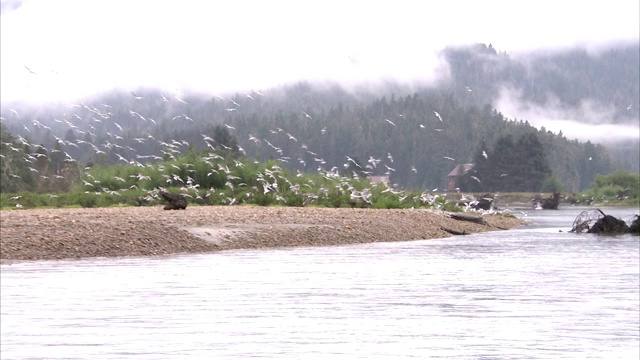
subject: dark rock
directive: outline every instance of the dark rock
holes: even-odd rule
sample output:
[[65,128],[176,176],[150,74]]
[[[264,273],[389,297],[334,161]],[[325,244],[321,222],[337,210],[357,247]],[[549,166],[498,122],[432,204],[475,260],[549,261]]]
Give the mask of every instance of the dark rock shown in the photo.
[[169,203],[164,207],[164,210],[181,210],[186,209],[187,205],[186,199],[183,195],[177,194],[172,194],[164,191],[159,193],[161,197]]
[[636,215],[634,219],[629,227],[629,232],[633,234],[640,235],[640,216]]
[[484,194],[482,195],[481,195],[479,200],[476,200],[469,203],[469,207],[470,207],[476,210],[490,210],[492,206],[494,200],[494,196],[491,194]]
[[560,201],[561,195],[559,192],[554,192],[551,197],[546,198],[542,198],[538,196],[532,200],[533,208],[536,209],[536,208],[547,209],[557,210]]
[[605,215],[597,220],[593,226],[588,230],[588,233],[607,234],[621,234],[629,232],[629,226],[622,220],[614,217],[610,215]]

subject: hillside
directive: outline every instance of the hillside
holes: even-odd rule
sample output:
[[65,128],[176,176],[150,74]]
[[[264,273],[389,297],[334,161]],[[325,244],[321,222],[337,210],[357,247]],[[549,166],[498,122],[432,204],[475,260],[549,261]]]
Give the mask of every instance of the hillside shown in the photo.
[[[129,163],[142,165],[166,159],[171,149],[183,153],[191,148],[204,150],[210,145],[232,147],[237,154],[261,160],[276,159],[293,169],[304,171],[335,168],[347,174],[370,175],[386,175],[398,186],[419,189],[445,189],[448,174],[456,165],[473,161],[481,144],[489,149],[507,135],[515,139],[533,133],[544,149],[544,157],[551,171],[564,185],[564,190],[574,192],[587,188],[597,173],[605,174],[622,168],[637,171],[632,165],[638,150],[632,143],[622,150],[567,138],[563,135],[536,128],[525,119],[509,119],[492,105],[506,86],[522,89],[521,94],[527,101],[545,103],[547,94],[552,94],[569,107],[586,98],[604,103],[625,104],[637,93],[638,71],[629,62],[638,61],[627,48],[602,54],[598,60],[580,51],[550,56],[530,58],[530,66],[497,52],[490,46],[479,45],[462,49],[449,49],[444,52],[450,65],[451,75],[436,87],[414,88],[391,82],[376,88],[346,88],[337,83],[314,83],[302,82],[277,88],[230,94],[171,94],[152,89],[139,89],[134,92],[116,91],[68,104],[49,104],[36,108],[12,104],[2,104],[2,120],[7,132],[32,153],[61,154],[83,167],[88,164]],[[11,161],[27,163],[2,141],[3,179],[10,179]],[[637,115],[637,105],[629,112],[614,118],[621,121]],[[544,75],[540,69],[554,68],[565,77]],[[581,91],[570,91],[563,85],[570,84]],[[603,86],[582,86],[590,81]],[[580,68],[595,68],[601,70],[589,72]],[[485,191],[500,191],[491,187]]]

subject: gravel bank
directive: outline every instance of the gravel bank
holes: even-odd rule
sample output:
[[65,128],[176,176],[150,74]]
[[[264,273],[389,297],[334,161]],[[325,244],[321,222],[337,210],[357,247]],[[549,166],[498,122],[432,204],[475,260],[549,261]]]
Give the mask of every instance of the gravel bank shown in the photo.
[[452,235],[441,228],[468,233],[473,233],[513,228],[523,224],[520,219],[485,215],[486,225],[451,219],[446,214],[417,209],[392,209],[394,210],[226,206],[202,206],[176,211],[165,211],[160,207],[136,207],[81,209],[48,209],[0,211],[0,259],[4,262],[16,260],[62,259],[92,257],[146,256],[181,253],[199,253],[233,249],[296,246],[321,246],[357,243],[401,241],[450,237]]

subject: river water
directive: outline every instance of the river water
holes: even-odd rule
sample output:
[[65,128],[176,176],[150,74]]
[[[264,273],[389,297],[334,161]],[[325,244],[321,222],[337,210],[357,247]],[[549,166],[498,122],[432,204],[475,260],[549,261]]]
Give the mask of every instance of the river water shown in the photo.
[[[518,229],[437,240],[366,244],[332,247],[226,251],[212,254],[168,256],[163,257],[24,262],[1,266],[1,286],[0,359],[237,359],[250,357],[280,359],[364,359],[417,358],[470,359],[638,359],[640,355],[640,252],[638,237],[629,235],[611,237],[568,233],[580,209],[569,208],[556,211],[530,210],[516,213],[532,223]],[[605,209],[606,213],[627,220],[638,209]]]

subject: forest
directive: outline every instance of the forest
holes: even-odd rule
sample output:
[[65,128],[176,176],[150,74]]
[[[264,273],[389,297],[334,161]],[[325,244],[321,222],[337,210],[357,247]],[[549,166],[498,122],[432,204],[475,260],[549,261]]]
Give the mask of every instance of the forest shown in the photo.
[[[65,192],[88,180],[84,175],[94,166],[126,165],[140,168],[174,160],[189,153],[204,154],[214,149],[236,159],[252,159],[257,162],[275,161],[293,172],[337,172],[344,176],[368,177],[385,175],[395,187],[418,190],[446,191],[449,173],[459,164],[475,164],[474,171],[458,181],[459,191],[553,191],[578,192],[590,187],[597,174],[607,174],[620,170],[638,171],[633,165],[638,150],[634,146],[622,152],[596,143],[568,139],[562,134],[536,128],[525,119],[508,119],[490,103],[498,91],[497,84],[508,82],[523,89],[525,96],[533,101],[544,101],[543,96],[552,93],[570,104],[586,98],[618,104],[638,103],[638,54],[625,47],[594,57],[580,51],[532,59],[528,67],[487,45],[480,45],[443,51],[451,68],[451,76],[434,86],[410,87],[391,82],[381,87],[346,88],[337,83],[311,83],[303,81],[270,89],[253,90],[231,94],[173,94],[155,89],[112,92],[66,104],[47,104],[37,107],[18,104],[2,105],[2,140],[0,144],[0,193],[27,191],[43,193]],[[639,117],[636,105],[624,117]],[[553,76],[543,73],[556,69]]]

